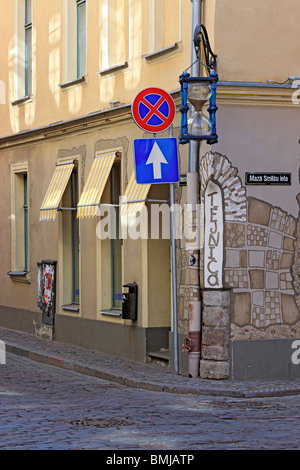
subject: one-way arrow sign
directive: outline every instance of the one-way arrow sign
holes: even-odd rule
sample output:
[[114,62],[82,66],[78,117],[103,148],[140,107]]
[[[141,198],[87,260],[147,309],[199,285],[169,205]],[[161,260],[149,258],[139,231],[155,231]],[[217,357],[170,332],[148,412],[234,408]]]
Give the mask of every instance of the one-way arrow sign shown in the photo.
[[155,139],[137,139],[134,141],[135,163],[135,168],[136,180],[138,184],[172,183],[179,180],[178,162],[177,143],[176,138],[159,138]]
[[168,164],[168,163],[158,145],[156,141],[146,162],[146,165],[153,164],[153,175],[154,179],[162,179],[162,174],[161,165],[164,164]]

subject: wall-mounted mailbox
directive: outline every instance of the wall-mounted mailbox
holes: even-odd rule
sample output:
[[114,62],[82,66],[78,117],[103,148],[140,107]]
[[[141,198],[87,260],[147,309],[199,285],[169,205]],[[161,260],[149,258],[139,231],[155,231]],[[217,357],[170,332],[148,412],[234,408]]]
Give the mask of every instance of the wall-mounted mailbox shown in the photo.
[[122,286],[128,288],[128,292],[123,293],[122,296],[122,319],[127,319],[134,320],[134,322],[137,318],[137,297],[138,287],[136,282],[130,283],[129,283]]

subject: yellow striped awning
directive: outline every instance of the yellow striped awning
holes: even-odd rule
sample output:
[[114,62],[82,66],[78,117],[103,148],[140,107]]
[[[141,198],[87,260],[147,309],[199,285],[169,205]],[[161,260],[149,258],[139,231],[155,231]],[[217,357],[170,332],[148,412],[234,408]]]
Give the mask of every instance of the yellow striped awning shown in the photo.
[[121,217],[133,215],[135,215],[138,211],[141,212],[145,204],[149,190],[150,190],[151,184],[139,184],[136,182],[135,171],[133,171],[125,192],[122,198],[121,211]]
[[97,214],[97,209],[100,203],[103,192],[116,157],[115,153],[96,157],[95,157],[91,168],[84,188],[77,206],[77,218],[93,217]]
[[55,220],[57,212],[58,207],[74,167],[74,163],[67,162],[69,163],[58,163],[45,196],[42,205],[40,209],[40,221],[49,220]]

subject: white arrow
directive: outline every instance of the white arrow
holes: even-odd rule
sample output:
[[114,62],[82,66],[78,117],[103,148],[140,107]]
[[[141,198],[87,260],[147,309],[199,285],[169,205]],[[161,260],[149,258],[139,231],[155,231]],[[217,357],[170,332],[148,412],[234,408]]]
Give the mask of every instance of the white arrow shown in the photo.
[[146,165],[151,164],[153,164],[153,175],[154,179],[162,179],[161,164],[168,164],[168,163],[163,154],[156,141],[151,151],[147,160]]

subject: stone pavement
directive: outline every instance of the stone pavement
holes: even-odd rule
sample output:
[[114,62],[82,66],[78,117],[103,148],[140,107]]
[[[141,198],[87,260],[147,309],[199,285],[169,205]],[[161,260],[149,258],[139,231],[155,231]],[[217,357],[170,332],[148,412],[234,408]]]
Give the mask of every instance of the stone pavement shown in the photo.
[[264,381],[260,380],[240,382],[228,380],[209,380],[197,378],[189,378],[175,373],[167,368],[151,363],[145,364],[91,350],[40,338],[34,335],[0,327],[0,340],[4,342],[6,352],[25,357],[34,361],[45,363],[58,367],[114,382],[130,387],[141,388],[154,391],[182,394],[187,394],[244,398],[252,398],[293,395],[300,394],[300,380]]

